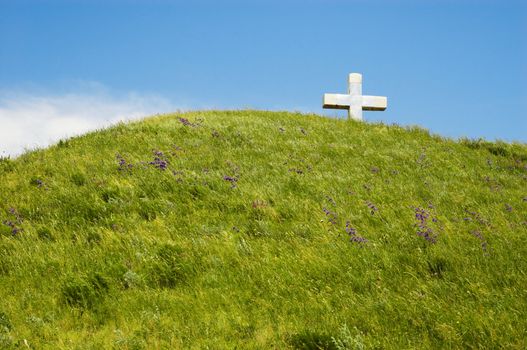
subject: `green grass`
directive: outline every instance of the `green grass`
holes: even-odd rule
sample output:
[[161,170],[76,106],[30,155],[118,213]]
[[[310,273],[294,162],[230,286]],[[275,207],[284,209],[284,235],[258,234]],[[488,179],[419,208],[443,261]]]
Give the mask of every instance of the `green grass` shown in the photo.
[[[69,349],[243,348],[318,349],[527,348],[527,145],[467,140],[455,141],[435,136],[421,129],[334,120],[312,115],[250,111],[221,111],[159,116],[69,139],[47,149],[27,153],[16,159],[0,159],[0,348]],[[416,207],[425,215],[419,228]],[[153,151],[163,151],[156,163]]]

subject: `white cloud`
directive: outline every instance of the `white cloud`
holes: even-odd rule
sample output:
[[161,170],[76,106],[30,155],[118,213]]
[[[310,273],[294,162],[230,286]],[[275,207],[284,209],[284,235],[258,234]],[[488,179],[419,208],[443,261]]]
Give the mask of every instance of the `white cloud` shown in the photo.
[[167,99],[152,95],[140,95],[132,93],[122,96],[113,96],[104,89],[99,87],[86,92],[57,95],[48,95],[0,91],[0,156],[18,156],[25,150],[44,147],[63,138],[77,135],[122,121],[136,119],[153,114],[174,111],[176,108]]

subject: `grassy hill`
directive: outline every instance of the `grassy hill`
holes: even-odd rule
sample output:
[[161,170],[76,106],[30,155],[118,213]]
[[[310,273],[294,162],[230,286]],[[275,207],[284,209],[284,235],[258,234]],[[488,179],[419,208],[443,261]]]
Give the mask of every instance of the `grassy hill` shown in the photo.
[[527,348],[527,145],[444,139],[421,129],[334,120],[312,115],[251,111],[170,114],[114,127],[64,141],[48,149],[27,153],[16,159],[0,160],[0,348],[64,349],[249,348],[304,349],[421,348]]

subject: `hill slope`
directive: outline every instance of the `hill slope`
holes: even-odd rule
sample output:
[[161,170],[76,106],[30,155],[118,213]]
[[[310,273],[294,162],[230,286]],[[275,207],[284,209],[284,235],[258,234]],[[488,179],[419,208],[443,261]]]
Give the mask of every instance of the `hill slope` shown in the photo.
[[527,348],[527,325],[527,145],[446,140],[421,130],[328,119],[311,115],[249,111],[232,112],[201,112],[155,117],[140,122],[121,125],[62,142],[46,150],[30,152],[15,160],[0,160],[0,347],[62,348],[67,349],[138,348],[361,348],[502,347]]

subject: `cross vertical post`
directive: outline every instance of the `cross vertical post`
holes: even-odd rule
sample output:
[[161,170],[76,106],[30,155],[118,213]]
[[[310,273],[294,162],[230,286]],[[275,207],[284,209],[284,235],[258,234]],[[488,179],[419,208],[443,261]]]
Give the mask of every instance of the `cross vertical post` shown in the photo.
[[348,111],[348,118],[351,119],[362,120],[362,75],[358,73],[350,73],[348,79],[348,94],[352,97],[351,102]]

